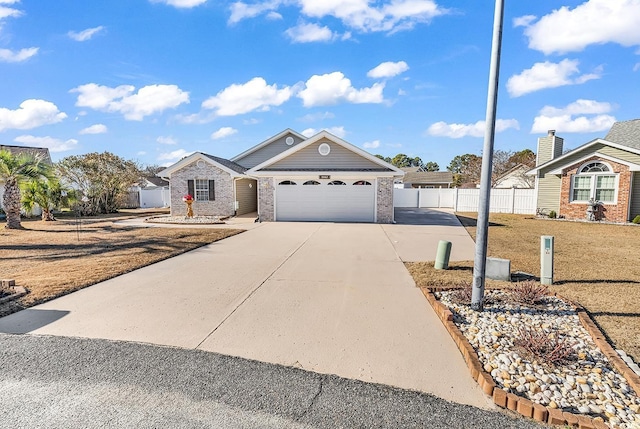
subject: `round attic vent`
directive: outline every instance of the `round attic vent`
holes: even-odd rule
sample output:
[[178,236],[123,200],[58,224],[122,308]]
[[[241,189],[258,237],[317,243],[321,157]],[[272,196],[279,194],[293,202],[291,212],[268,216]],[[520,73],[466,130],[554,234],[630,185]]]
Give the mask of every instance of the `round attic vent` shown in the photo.
[[288,137],[285,139],[285,143],[290,146],[294,144],[294,138],[292,137]]
[[318,150],[319,154],[323,156],[327,156],[330,152],[331,149],[328,143],[323,143],[319,145]]
[[196,164],[198,168],[204,168],[205,166],[205,162],[202,160],[198,160]]

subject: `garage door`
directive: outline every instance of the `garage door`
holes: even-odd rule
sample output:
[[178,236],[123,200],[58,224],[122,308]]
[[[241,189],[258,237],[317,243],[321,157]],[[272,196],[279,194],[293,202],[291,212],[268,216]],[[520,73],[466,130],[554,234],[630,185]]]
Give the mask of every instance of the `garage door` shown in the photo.
[[280,180],[276,185],[276,221],[327,221],[350,222],[374,222],[375,204],[375,191],[374,181],[370,180],[339,179],[325,180],[308,179],[309,180],[293,179],[289,180]]

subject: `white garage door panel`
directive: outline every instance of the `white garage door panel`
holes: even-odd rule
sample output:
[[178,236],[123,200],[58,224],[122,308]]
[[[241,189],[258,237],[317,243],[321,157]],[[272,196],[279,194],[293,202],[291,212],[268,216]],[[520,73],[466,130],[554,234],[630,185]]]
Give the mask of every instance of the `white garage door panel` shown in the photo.
[[305,181],[294,180],[298,185],[276,185],[276,220],[281,221],[337,221],[374,222],[375,200],[374,186],[357,186],[351,185],[354,180],[346,181],[347,185],[329,185],[325,182],[320,185],[301,185]]

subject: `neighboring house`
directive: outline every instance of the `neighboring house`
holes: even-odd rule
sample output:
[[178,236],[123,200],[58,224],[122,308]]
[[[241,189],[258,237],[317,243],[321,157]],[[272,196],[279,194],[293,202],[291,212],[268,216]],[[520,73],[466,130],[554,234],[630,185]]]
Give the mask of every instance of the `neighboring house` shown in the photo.
[[170,195],[169,182],[166,180],[159,177],[146,177],[142,182],[131,188],[131,194],[136,195],[137,202],[136,207],[147,208],[151,208],[170,207]]
[[172,215],[186,215],[186,206],[181,199],[187,194],[194,196],[193,208],[195,215],[231,216],[257,212],[261,221],[343,221],[393,223],[393,179],[402,177],[404,172],[355,146],[325,131],[308,138],[292,130],[288,129],[228,160],[199,152],[194,153],[157,174],[170,181]]
[[419,167],[409,167],[400,169],[406,173],[403,178],[396,180],[396,188],[450,188],[453,184],[453,173],[449,172],[428,172],[420,171]]
[[[9,145],[4,145],[0,144],[0,150],[6,150],[16,155],[22,153],[28,153],[37,156],[41,157],[45,162],[51,165],[52,162],[48,148],[38,148],[21,146]],[[3,205],[4,183],[0,178],[0,208],[4,209]],[[41,209],[37,206],[32,210],[32,215],[41,215]]]
[[532,168],[524,164],[518,164],[498,177],[495,181],[493,188],[501,189],[512,188],[534,188],[535,179],[525,174]]
[[600,138],[591,141],[575,149],[563,154],[563,139],[555,135],[555,131],[550,130],[547,136],[539,139],[536,167],[527,174],[536,176],[537,190],[537,208],[546,213],[553,210],[560,216],[570,219],[585,219],[590,198],[600,202],[596,218],[614,222],[626,222],[640,214],[640,119],[621,122],[616,122],[604,139]]

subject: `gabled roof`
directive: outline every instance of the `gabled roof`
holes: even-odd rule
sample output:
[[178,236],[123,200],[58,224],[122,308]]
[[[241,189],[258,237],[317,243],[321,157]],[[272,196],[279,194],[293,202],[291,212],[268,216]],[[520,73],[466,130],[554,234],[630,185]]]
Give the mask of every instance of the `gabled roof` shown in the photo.
[[6,150],[10,152],[15,155],[23,153],[31,154],[35,156],[40,156],[47,163],[51,164],[52,162],[48,148],[42,148],[22,146],[10,145],[4,145],[0,144],[0,150]]
[[597,138],[545,163],[535,167],[525,174],[532,175],[543,169],[560,162],[567,158],[572,156],[577,152],[598,144],[602,144],[640,155],[640,119],[618,122],[613,124],[605,139]]
[[510,169],[506,171],[496,178],[495,181],[497,182],[521,170],[522,172],[526,172],[530,170],[531,168],[525,164],[521,163],[519,163]]
[[402,177],[405,173],[400,169],[376,157],[361,149],[326,131],[322,131],[291,148],[248,170],[246,174],[254,174],[264,169],[277,162],[290,156],[323,139],[327,139],[359,155],[386,170],[393,173],[394,176]]
[[280,139],[288,134],[292,134],[304,141],[306,138],[305,136],[289,128],[287,128],[281,132],[239,154],[230,159],[233,161],[237,161],[266,146]]
[[198,160],[203,160],[225,171],[235,177],[244,175],[244,173],[247,169],[227,159],[217,157],[199,152],[195,152],[163,170],[157,173],[157,176],[164,178],[170,178],[172,173]]
[[152,185],[158,187],[162,187],[169,186],[169,182],[166,180],[160,177],[147,177],[144,179]]
[[407,172],[404,177],[403,182],[406,183],[453,183],[453,173],[449,172]]
[[222,158],[203,153],[202,155],[203,155],[218,163],[219,164],[224,166],[236,172],[237,173],[244,173],[247,169],[232,161]]
[[605,136],[605,140],[632,148],[640,150],[640,119],[626,121],[614,123],[609,133]]

